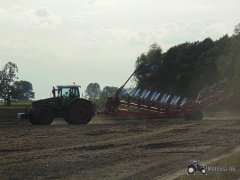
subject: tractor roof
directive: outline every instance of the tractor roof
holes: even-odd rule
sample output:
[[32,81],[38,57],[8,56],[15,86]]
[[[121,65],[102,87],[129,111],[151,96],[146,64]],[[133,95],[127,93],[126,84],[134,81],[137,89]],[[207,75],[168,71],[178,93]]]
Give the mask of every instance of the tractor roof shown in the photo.
[[77,85],[59,85],[58,84],[57,89],[66,88],[70,88],[77,87],[81,88],[81,86]]

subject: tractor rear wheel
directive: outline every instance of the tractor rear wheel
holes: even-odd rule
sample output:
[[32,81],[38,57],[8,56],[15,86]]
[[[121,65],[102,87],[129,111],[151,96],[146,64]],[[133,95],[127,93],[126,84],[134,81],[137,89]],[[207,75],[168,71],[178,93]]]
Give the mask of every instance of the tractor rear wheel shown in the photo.
[[196,110],[192,112],[190,112],[185,114],[184,116],[186,120],[202,120],[204,115],[202,111],[200,110]]
[[191,113],[188,113],[184,114],[185,121],[186,120],[192,120],[192,114]]
[[30,122],[34,125],[49,125],[53,122],[54,118],[54,115],[51,109],[47,107],[43,106],[38,108],[33,112],[33,114],[30,118]]
[[202,120],[204,115],[203,116],[203,112],[201,110],[197,110],[193,112],[192,115],[192,119],[195,120]]
[[67,116],[65,119],[69,124],[77,125],[82,124],[88,124],[91,120],[93,116],[93,108],[91,104],[89,102],[85,101],[77,101],[70,105]]

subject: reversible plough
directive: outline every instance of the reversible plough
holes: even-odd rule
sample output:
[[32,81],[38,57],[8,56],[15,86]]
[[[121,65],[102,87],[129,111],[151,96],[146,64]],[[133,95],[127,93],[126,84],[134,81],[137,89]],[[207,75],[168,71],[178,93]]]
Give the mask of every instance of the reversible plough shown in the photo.
[[140,73],[139,70],[135,70],[131,76],[127,80],[117,91],[113,97],[108,97],[105,109],[105,111],[98,111],[97,114],[101,114],[113,116],[118,117],[128,117],[132,116],[139,117],[145,116],[149,117],[164,118],[176,118],[183,117],[188,120],[195,119],[200,121],[203,117],[203,109],[208,106],[214,103],[218,102],[222,99],[224,94],[224,90],[220,90],[225,81],[220,82],[208,87],[205,87],[203,90],[199,91],[199,95],[195,98],[189,98],[162,92],[157,90],[140,89],[136,87],[134,88],[124,88],[129,81],[135,74]]

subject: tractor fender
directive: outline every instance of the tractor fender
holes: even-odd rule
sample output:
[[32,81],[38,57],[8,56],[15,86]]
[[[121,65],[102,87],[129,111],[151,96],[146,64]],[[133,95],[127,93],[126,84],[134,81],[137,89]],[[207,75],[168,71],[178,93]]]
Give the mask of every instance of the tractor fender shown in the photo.
[[93,115],[95,114],[95,110],[96,110],[92,102],[86,99],[80,98],[75,98],[77,99],[73,99],[73,100],[69,102],[68,107],[68,108],[73,104],[77,102],[84,102],[88,104],[92,107],[92,111]]

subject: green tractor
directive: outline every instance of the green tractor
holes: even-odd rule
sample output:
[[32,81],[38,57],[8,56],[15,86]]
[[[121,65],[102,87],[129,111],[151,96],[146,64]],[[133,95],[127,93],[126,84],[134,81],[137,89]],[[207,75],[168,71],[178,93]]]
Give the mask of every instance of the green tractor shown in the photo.
[[[38,100],[33,102],[31,108],[26,108],[26,113],[18,113],[18,119],[29,119],[33,125],[49,125],[53,122],[54,118],[64,118],[66,122],[73,125],[88,124],[91,120],[95,113],[95,105],[91,101],[86,99],[80,98],[79,86],[73,85],[67,86],[57,86],[57,89],[53,88],[53,97],[51,98]],[[57,96],[56,94],[57,91]]]

